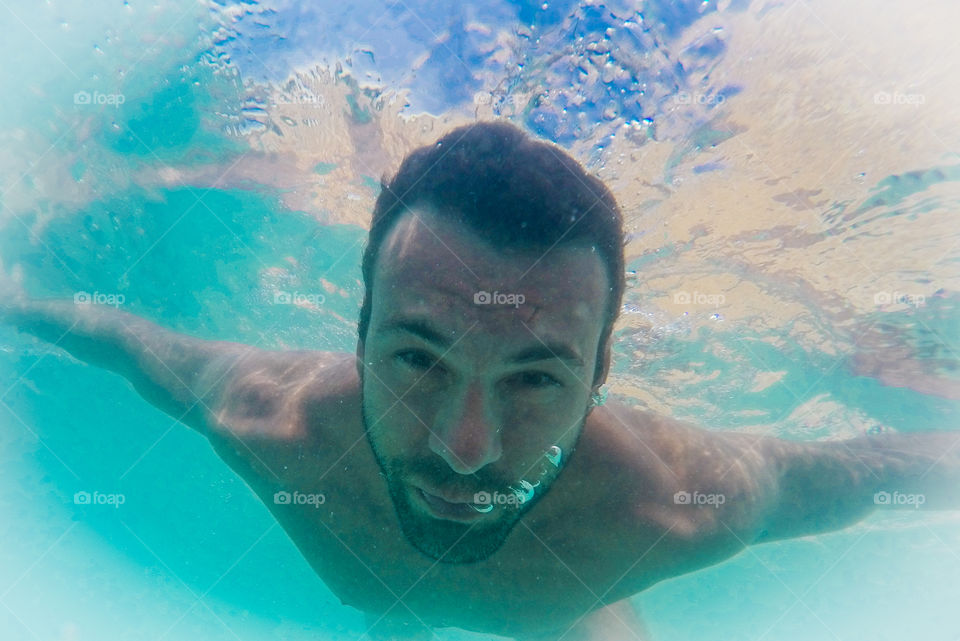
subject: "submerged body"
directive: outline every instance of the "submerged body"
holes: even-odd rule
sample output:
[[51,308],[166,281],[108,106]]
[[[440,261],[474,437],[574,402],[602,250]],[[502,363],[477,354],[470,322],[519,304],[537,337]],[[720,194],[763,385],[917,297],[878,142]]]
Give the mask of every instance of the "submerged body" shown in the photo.
[[[67,349],[75,356],[125,375],[149,402],[206,436],[220,457],[245,480],[281,524],[318,575],[344,603],[368,613],[371,638],[429,638],[429,628],[452,626],[527,640],[628,640],[647,638],[627,598],[662,580],[720,562],[751,544],[830,531],[853,523],[876,509],[876,491],[925,492],[925,508],[956,508],[960,491],[960,440],[954,432],[874,435],[840,442],[796,443],[773,438],[705,430],[613,401],[589,411],[574,448],[565,450],[562,471],[535,504],[519,516],[502,544],[478,561],[447,563],[426,553],[405,531],[386,474],[370,443],[356,356],[318,352],[272,352],[230,343],[214,343],[179,335],[121,311],[57,302],[24,302],[5,310],[5,320]],[[413,519],[464,532],[501,517],[496,510],[466,520],[418,497],[416,484],[405,487]],[[282,501],[277,492],[322,497],[322,501]],[[469,498],[438,485],[429,487],[453,501]]]
[[[592,412],[576,450],[551,490],[513,529],[501,548],[485,559],[467,564],[444,563],[423,554],[405,539],[389,491],[365,437],[360,414],[360,388],[352,357],[331,355],[317,372],[304,360],[302,373],[308,377],[295,407],[285,409],[298,418],[247,415],[247,403],[235,410],[227,400],[224,427],[207,433],[218,454],[257,492],[322,579],[344,603],[388,620],[406,620],[413,628],[452,626],[510,636],[565,632],[592,611],[624,599],[662,579],[715,563],[739,551],[753,537],[755,524],[742,524],[737,499],[749,500],[750,488],[723,509],[675,503],[675,492],[709,486],[711,447],[723,449],[721,443],[708,444],[696,430],[664,421],[613,402]],[[275,492],[323,493],[322,505],[275,503]],[[425,518],[443,520],[426,501],[420,501],[411,485],[411,501]],[[466,531],[487,515],[475,513],[476,519],[447,521]],[[234,421],[244,425],[240,438],[228,427]],[[611,616],[604,626],[625,618],[623,613]],[[622,638],[637,638],[624,628]]]
[[487,124],[455,131],[432,147],[412,153],[378,203],[363,266],[366,287],[356,355],[306,351],[277,352],[177,335],[133,315],[95,305],[0,299],[1,317],[91,363],[124,375],[150,403],[206,436],[220,457],[245,480],[276,517],[312,567],[342,602],[368,613],[372,636],[429,636],[430,628],[452,626],[527,640],[638,639],[645,635],[626,599],[660,581],[719,562],[751,544],[840,529],[875,509],[878,492],[923,493],[925,508],[960,506],[960,433],[882,434],[829,443],[801,443],[697,428],[614,401],[604,405],[594,401],[610,367],[612,327],[624,285],[619,212],[609,192],[555,148],[529,142],[511,127]]

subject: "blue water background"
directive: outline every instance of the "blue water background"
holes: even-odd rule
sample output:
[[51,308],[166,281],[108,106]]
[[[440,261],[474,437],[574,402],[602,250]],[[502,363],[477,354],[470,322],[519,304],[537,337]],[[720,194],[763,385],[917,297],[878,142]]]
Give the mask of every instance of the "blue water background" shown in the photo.
[[[280,195],[262,187],[246,189],[139,188],[137,172],[162,167],[227,162],[243,151],[236,137],[224,135],[224,119],[243,119],[248,82],[281,82],[296,68],[341,60],[356,78],[385,87],[410,87],[410,110],[438,113],[467,106],[490,77],[504,72],[484,57],[484,34],[468,27],[472,22],[530,30],[529,62],[558,83],[573,82],[575,70],[550,69],[541,55],[553,42],[586,37],[636,19],[637,8],[628,2],[597,4],[582,10],[583,21],[566,31],[559,27],[573,3],[417,3],[415,13],[401,3],[361,1],[329,12],[323,5],[291,2],[238,4],[238,20],[225,27],[216,6],[167,2],[152,11],[135,3],[103,3],[103,15],[92,17],[78,3],[48,3],[46,7],[15,6],[36,36],[0,46],[9,60],[24,59],[32,77],[6,70],[3,85],[43,99],[13,99],[3,116],[54,144],[53,154],[83,152],[71,175],[78,182],[95,178],[103,193],[76,210],[53,199],[28,211],[6,211],[0,227],[0,256],[22,267],[26,289],[33,295],[68,297],[79,291],[115,291],[122,282],[126,309],[167,327],[216,340],[234,340],[269,347],[353,351],[363,229],[349,225],[320,226],[308,212],[288,211]],[[216,458],[203,441],[141,400],[122,379],[0,328],[3,406],[0,406],[0,629],[6,639],[355,639],[363,629],[361,618],[327,591],[251,491]],[[638,597],[656,639],[960,639],[960,620],[943,618],[956,612],[957,522],[941,516],[884,515],[846,532],[771,546],[757,546],[735,561],[666,583]],[[693,360],[726,383],[693,385],[687,390],[716,408],[709,418],[717,428],[742,426],[745,414],[772,424],[797,399],[821,393],[899,430],[951,427],[958,403],[857,376],[834,358],[791,343],[776,349],[758,340],[728,356],[711,355],[707,349],[732,330],[740,341],[753,339],[743,328],[722,327],[693,334],[678,330],[656,344],[663,356],[642,373]],[[594,88],[583,109],[587,124],[532,105],[519,121],[532,131],[565,145],[600,130],[610,107],[637,124],[656,127],[660,101],[685,87],[697,65],[706,65],[724,52],[722,39],[705,37],[684,60],[651,67],[649,74]],[[698,17],[714,10],[713,2],[660,2],[643,5],[644,27],[622,36],[638,48],[668,47]],[[326,279],[346,295],[331,295],[320,312],[264,304],[263,270],[282,267],[292,288]],[[79,88],[123,86],[126,103],[111,111],[105,108],[82,136],[66,128],[59,116]],[[956,305],[951,298],[935,299],[917,313],[957,344]],[[83,509],[73,503],[74,491],[123,492],[122,509]],[[784,371],[784,384],[751,394],[742,372]],[[162,33],[171,45],[153,52],[138,48],[136,34]],[[924,343],[910,319],[890,320],[908,342]],[[443,45],[426,46],[426,61],[411,77],[411,62],[425,54],[425,43],[444,33]],[[32,181],[29,166],[4,175],[5,183]],[[735,96],[737,87],[711,88]]]

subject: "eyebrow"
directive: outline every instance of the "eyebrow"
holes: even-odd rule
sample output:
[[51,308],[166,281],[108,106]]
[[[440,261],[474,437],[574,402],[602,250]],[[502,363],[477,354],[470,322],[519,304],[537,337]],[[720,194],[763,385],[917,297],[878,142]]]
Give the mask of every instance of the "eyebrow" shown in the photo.
[[381,327],[381,331],[386,333],[405,332],[412,334],[428,342],[433,343],[443,348],[447,348],[451,345],[452,341],[441,332],[424,320],[404,319],[395,319],[387,322]]
[[[547,360],[559,360],[567,362],[571,365],[585,369],[583,360],[577,351],[567,344],[560,342],[543,342],[543,343],[522,349],[507,359],[510,364],[523,364]],[[381,327],[381,331],[386,333],[403,332],[409,333],[445,349],[450,347],[453,341],[441,331],[425,320],[399,318],[388,321]]]

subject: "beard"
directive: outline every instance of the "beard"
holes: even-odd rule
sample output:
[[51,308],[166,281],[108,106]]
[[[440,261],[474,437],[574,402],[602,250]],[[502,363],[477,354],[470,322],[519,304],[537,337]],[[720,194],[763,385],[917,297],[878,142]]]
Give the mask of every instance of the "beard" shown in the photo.
[[[413,479],[429,480],[430,485],[468,495],[483,491],[511,495],[510,485],[519,486],[518,479],[505,480],[482,470],[468,476],[457,474],[439,457],[402,459],[387,457],[378,449],[365,403],[361,395],[362,417],[365,435],[383,475],[405,539],[419,552],[439,562],[451,564],[468,564],[486,560],[503,546],[510,533],[524,515],[545,496],[572,454],[583,431],[586,415],[580,420],[575,441],[559,467],[547,465],[548,470],[541,476],[539,462],[530,470],[533,483],[539,482],[533,495],[527,501],[494,505],[495,518],[484,517],[474,523],[463,523],[431,517],[414,504],[416,489],[410,484]],[[464,485],[467,479],[472,485]]]

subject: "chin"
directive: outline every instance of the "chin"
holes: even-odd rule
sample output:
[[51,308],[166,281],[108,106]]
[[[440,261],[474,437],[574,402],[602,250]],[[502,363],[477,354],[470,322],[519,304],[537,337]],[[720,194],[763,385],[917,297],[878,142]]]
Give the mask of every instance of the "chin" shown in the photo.
[[509,511],[490,519],[479,519],[470,523],[465,523],[433,517],[424,510],[407,485],[391,483],[391,495],[404,537],[411,546],[424,555],[441,563],[462,565],[484,561],[497,552],[503,545],[522,514],[518,511]]

